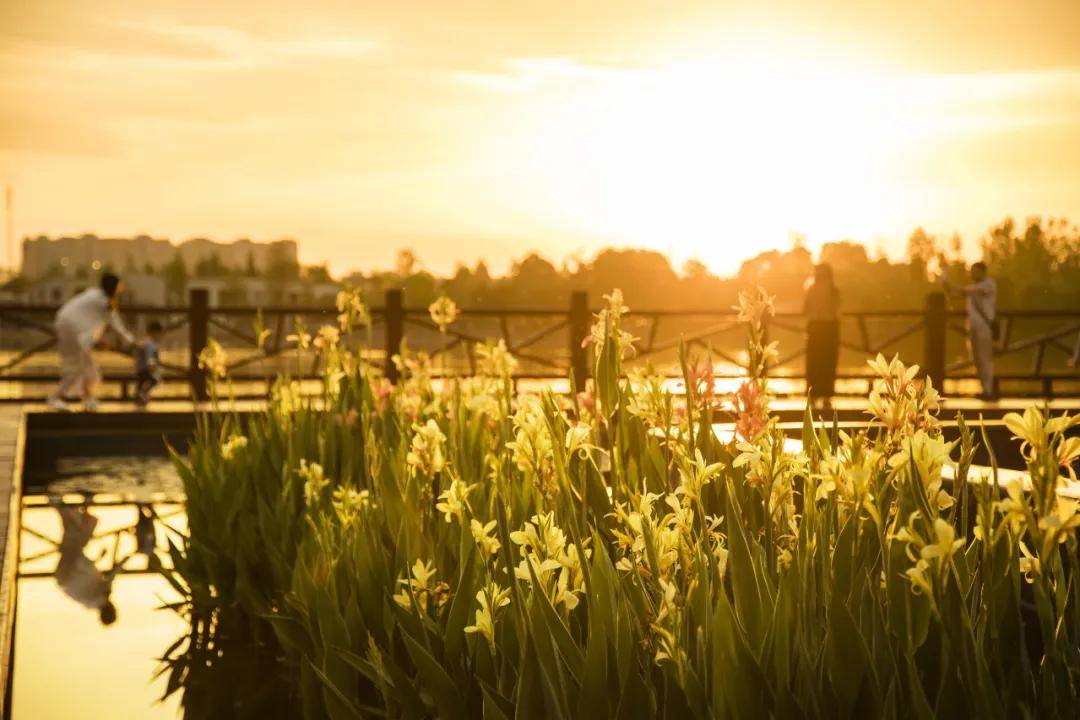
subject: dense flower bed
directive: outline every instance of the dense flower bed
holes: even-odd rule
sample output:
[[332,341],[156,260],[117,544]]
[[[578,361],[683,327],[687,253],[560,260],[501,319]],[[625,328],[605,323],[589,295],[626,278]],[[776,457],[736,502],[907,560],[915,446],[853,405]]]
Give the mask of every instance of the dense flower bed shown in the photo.
[[[979,438],[961,421],[961,439],[946,443],[937,422],[938,395],[911,367],[878,357],[868,427],[849,434],[806,420],[798,453],[771,416],[764,368],[776,350],[764,342],[763,319],[772,309],[763,293],[743,297],[739,312],[749,328],[748,378],[735,397],[714,396],[707,358],[682,357],[687,394],[675,397],[649,372],[622,373],[634,340],[621,329],[622,303],[616,292],[591,332],[596,378],[582,393],[514,396],[510,378],[515,362],[501,343],[478,348],[479,374],[440,383],[430,357],[405,352],[399,359],[404,379],[393,387],[341,345],[336,327],[295,341],[318,344],[327,363],[324,397],[308,401],[284,378],[266,412],[248,420],[226,415],[205,422],[187,460],[177,460],[187,489],[190,538],[173,552],[175,582],[193,630],[167,652],[166,669],[192,717],[620,717],[1076,717],[1080,666],[1079,505],[1062,491],[1080,448],[1071,430],[1080,417],[1049,417],[1034,409],[1007,419],[1027,458],[1030,484],[975,482],[970,465]],[[348,293],[341,298],[341,329],[367,320],[361,301]],[[445,330],[457,309],[442,301],[432,307],[433,320]],[[717,435],[715,422],[734,422],[734,437]],[[215,387],[225,407],[227,381]]]

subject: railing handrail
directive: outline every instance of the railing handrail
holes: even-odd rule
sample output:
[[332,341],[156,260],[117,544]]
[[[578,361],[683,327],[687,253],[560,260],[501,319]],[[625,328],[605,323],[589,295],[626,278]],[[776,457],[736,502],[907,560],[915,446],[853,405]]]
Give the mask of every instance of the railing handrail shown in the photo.
[[[261,312],[272,315],[312,315],[336,313],[336,306],[327,305],[210,305],[210,314],[229,315],[249,315]],[[528,315],[543,316],[567,315],[567,308],[534,306],[505,306],[501,307],[459,307],[461,315],[478,316]],[[627,316],[666,317],[737,317],[737,312],[729,308],[635,308],[628,311]],[[1080,317],[1080,309],[1060,309],[1000,308],[996,310],[996,318],[1057,318]],[[842,310],[838,314],[839,318],[904,317],[921,317],[926,312],[922,309],[870,309]],[[190,310],[190,305],[163,305],[125,304],[120,307],[121,313],[142,314],[183,314]],[[0,302],[0,312],[56,313],[62,305],[50,303],[22,303]],[[413,306],[402,308],[405,316],[428,316],[427,307]],[[783,311],[775,314],[776,319],[798,319],[804,317],[805,312]],[[966,311],[949,309],[946,316],[956,318],[966,317]],[[374,315],[384,315],[385,308],[372,305],[368,311]],[[590,308],[590,313],[597,313],[601,308]]]
[[[778,359],[775,375],[806,379],[808,387],[829,389],[835,379],[862,379],[868,376],[838,372],[838,348],[871,356],[879,352],[890,353],[897,343],[921,334],[924,346],[918,363],[939,388],[947,379],[966,378],[964,363],[950,362],[946,347],[950,334],[966,332],[956,320],[966,315],[960,309],[949,309],[941,292],[928,294],[924,308],[840,310],[836,327],[804,322],[805,313],[789,311],[776,313],[770,327],[777,331],[807,335],[807,344]],[[461,318],[498,320],[503,341],[520,360],[534,364],[517,377],[575,377],[578,385],[590,375],[589,349],[581,343],[598,308],[590,308],[586,292],[574,291],[565,307],[538,306],[460,307]],[[255,334],[239,329],[242,323],[224,320],[261,314],[274,322],[272,349],[260,357],[280,356],[288,317],[321,318],[332,324],[337,311],[334,304],[300,305],[210,305],[207,289],[192,288],[187,305],[123,305],[120,311],[131,316],[173,316],[165,322],[167,331],[187,329],[190,358],[184,367],[172,368],[181,377],[188,377],[195,396],[205,395],[205,371],[199,367],[199,354],[209,341],[211,328],[228,334],[255,348]],[[647,325],[637,349],[641,358],[670,352],[681,344],[713,347],[717,358],[741,366],[742,361],[712,344],[714,337],[738,329],[737,312],[732,307],[696,308],[640,308],[629,311],[628,317]],[[1041,364],[1048,347],[1062,349],[1065,336],[1080,330],[1080,309],[1031,309],[1009,308],[996,311],[1004,330],[997,350],[1001,355],[1036,348],[1036,357],[1031,374],[997,373],[999,379],[1020,378],[1042,380],[1045,396],[1053,395],[1054,381],[1069,381],[1078,375],[1049,371]],[[376,359],[385,364],[386,377],[395,380],[398,372],[392,358],[406,337],[406,328],[435,329],[426,306],[406,306],[402,289],[387,289],[383,306],[369,308],[370,315],[379,321],[382,350]],[[39,314],[56,314],[58,304],[0,302],[0,316],[16,328],[52,335],[52,324]],[[434,355],[485,340],[486,333],[456,325],[447,330],[441,346],[430,352]],[[0,368],[0,381],[16,381],[23,374],[10,371],[29,357],[52,347],[56,339],[20,350]],[[1017,320],[1070,319],[1051,331],[1017,339],[1011,335]],[[660,335],[658,327],[670,328],[675,320],[712,320],[691,332],[682,324],[678,340]],[[510,319],[547,318],[542,329],[533,328],[514,338],[509,330]],[[902,330],[881,335],[878,320],[904,320]],[[792,361],[807,358],[806,375],[788,374]],[[839,334],[839,325],[855,321],[858,339]],[[553,353],[550,340],[558,332],[567,338],[562,350]],[[236,361],[229,369],[235,371],[261,356],[255,355]],[[546,349],[534,352],[530,349],[543,339]],[[475,362],[471,350],[467,350],[470,364]]]

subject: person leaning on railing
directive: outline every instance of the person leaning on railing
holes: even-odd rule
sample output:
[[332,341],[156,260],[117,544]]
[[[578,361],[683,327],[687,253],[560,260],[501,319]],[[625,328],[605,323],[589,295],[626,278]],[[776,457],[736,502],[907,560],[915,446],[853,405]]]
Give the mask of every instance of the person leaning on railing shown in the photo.
[[134,344],[135,339],[122,322],[117,312],[119,299],[124,289],[123,282],[113,273],[103,273],[98,287],[91,287],[79,293],[65,303],[56,314],[55,325],[57,344],[61,365],[61,379],[59,385],[48,401],[49,407],[63,412],[70,409],[64,398],[71,392],[78,394],[86,411],[97,409],[96,390],[102,376],[93,357],[94,348],[101,345],[103,332],[108,325],[129,345]]
[[839,294],[833,279],[832,267],[823,262],[815,266],[814,278],[804,297],[803,311],[807,326],[806,371],[807,394],[815,398],[828,399],[833,395],[839,354]]

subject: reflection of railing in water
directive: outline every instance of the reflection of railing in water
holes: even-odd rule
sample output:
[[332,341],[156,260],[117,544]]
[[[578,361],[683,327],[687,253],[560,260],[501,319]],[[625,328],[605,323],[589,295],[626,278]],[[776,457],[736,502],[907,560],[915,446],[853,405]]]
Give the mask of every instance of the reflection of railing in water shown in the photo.
[[[517,379],[587,378],[590,370],[589,349],[580,342],[587,336],[592,314],[585,293],[573,293],[567,308],[463,309],[458,321],[441,333],[424,308],[406,308],[401,290],[390,290],[382,307],[371,309],[372,327],[355,331],[343,340],[351,346],[363,345],[362,361],[382,367],[391,380],[398,376],[390,357],[406,343],[410,348],[430,352],[449,373],[475,372],[477,343],[502,339],[521,364]],[[318,379],[319,357],[314,351],[299,351],[287,339],[298,325],[313,333],[318,325],[336,322],[333,307],[209,307],[206,291],[192,290],[188,306],[124,308],[124,314],[136,329],[153,318],[164,324],[163,361],[165,386],[183,389],[182,396],[206,399],[206,375],[198,366],[198,355],[212,338],[227,350],[229,374],[239,397],[265,396],[270,382],[283,373],[298,379]],[[815,327],[835,334],[838,345],[826,360],[837,382],[831,394],[865,394],[872,377],[864,365],[867,357],[898,352],[909,362],[918,362],[939,388],[949,381],[951,394],[962,394],[975,377],[963,347],[963,314],[947,311],[942,294],[930,294],[923,310],[858,311],[841,313],[836,325],[809,325],[800,314],[780,313],[769,320],[769,336],[780,341],[780,356],[770,373],[785,380],[776,388],[783,394],[800,394],[807,385],[823,385],[806,378],[807,348]],[[1072,349],[1068,343],[1080,330],[1080,310],[999,310],[1003,333],[994,353],[999,360],[998,390],[1013,395],[1080,396],[1080,373],[1052,370],[1047,356],[1058,354],[1062,362]],[[664,374],[677,374],[677,351],[681,343],[698,356],[711,353],[716,380],[736,380],[744,375],[743,328],[731,310],[635,310],[623,317],[627,328],[639,337],[633,364],[652,363]],[[56,306],[0,304],[0,341],[7,352],[0,366],[0,384],[12,383],[20,390],[58,381],[52,320]],[[114,352],[103,355],[104,380],[119,387],[120,398],[129,398],[134,380],[129,360]],[[261,344],[253,324],[259,317],[268,334]],[[1019,367],[1025,356],[1030,356],[1027,368]]]
[[[186,532],[169,521],[184,516],[183,498],[158,496],[144,502],[129,498],[91,497],[66,495],[61,497],[28,495],[23,498],[20,532],[44,545],[43,549],[25,555],[20,552],[18,578],[53,577],[57,571],[54,565],[51,569],[23,569],[61,554],[63,536],[56,538],[33,522],[36,510],[52,510],[58,513],[62,508],[83,509],[92,514],[94,509],[108,509],[112,511],[130,507],[134,513],[133,521],[101,531],[95,531],[87,543],[99,544],[105,542],[112,545],[112,554],[106,574],[110,576],[129,574],[156,574],[171,566],[166,544],[161,543],[163,536],[184,537]],[[134,542],[121,553],[121,545],[129,536]],[[140,557],[146,561],[132,565],[130,561]]]

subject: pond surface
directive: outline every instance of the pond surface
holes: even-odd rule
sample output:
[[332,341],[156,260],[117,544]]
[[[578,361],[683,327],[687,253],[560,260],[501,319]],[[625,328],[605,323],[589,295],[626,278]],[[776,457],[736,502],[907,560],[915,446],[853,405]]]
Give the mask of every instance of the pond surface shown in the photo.
[[[155,718],[179,718],[179,694],[161,702],[166,678],[154,678],[162,654],[188,627],[182,616],[162,606],[180,599],[167,582],[150,567],[148,550],[167,565],[167,537],[186,530],[180,482],[168,459],[148,457],[65,458],[57,463],[57,478],[26,489],[23,503],[12,694],[12,716],[15,720]],[[103,625],[100,605],[111,574],[109,600],[115,609],[115,623]]]

